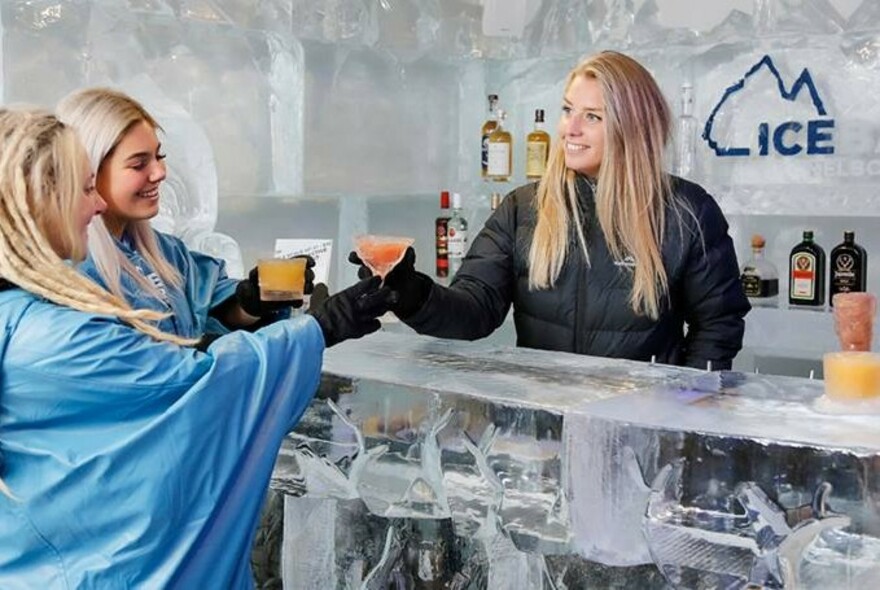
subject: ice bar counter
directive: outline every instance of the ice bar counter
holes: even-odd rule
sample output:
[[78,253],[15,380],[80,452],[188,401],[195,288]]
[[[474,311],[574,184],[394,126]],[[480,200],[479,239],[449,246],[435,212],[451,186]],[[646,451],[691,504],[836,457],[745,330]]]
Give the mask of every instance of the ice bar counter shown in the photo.
[[562,589],[585,588],[880,588],[880,417],[876,415],[831,414],[822,408],[822,381],[692,369],[382,332],[328,349],[319,397],[284,443],[273,478],[273,489],[284,491],[283,575],[286,588],[337,588]]

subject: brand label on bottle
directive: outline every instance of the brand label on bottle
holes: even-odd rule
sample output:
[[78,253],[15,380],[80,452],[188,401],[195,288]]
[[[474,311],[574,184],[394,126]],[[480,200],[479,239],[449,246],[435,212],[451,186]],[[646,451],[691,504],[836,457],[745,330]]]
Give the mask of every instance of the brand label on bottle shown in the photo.
[[546,143],[542,141],[533,141],[527,143],[526,167],[526,176],[530,178],[540,178],[544,174],[548,153],[548,147]]
[[839,255],[833,260],[831,272],[832,272],[832,283],[834,292],[851,292],[860,290],[859,279],[856,269],[856,262],[852,255],[848,253],[844,253]]
[[752,298],[766,298],[778,296],[778,287],[779,283],[778,279],[763,279],[759,276],[755,274],[749,274],[749,268],[745,268],[741,280],[746,296]]
[[790,264],[791,272],[791,277],[790,298],[807,301],[811,301],[815,299],[816,280],[816,258],[813,254],[805,252],[798,252],[791,256]]
[[448,276],[448,241],[447,234],[448,218],[442,217],[436,219],[435,226],[436,234],[435,236],[436,266],[435,270],[438,277],[444,277]]
[[488,143],[489,134],[482,134],[481,153],[481,159],[482,175],[486,176],[488,172],[488,151],[489,141]]
[[449,259],[463,259],[466,253],[467,247],[468,232],[465,230],[457,229],[449,226],[447,239],[448,255]]
[[487,172],[488,176],[497,177],[510,177],[510,144],[503,142],[488,143],[488,151]]

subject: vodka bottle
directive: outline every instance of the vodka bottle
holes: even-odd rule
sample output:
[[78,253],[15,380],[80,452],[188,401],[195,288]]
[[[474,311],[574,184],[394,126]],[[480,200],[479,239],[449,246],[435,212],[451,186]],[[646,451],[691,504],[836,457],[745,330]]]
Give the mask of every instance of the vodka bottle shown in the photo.
[[466,219],[463,217],[461,195],[458,193],[452,193],[452,204],[453,210],[452,215],[447,224],[447,237],[449,272],[449,276],[454,276],[460,267],[467,251],[468,237],[468,225]]

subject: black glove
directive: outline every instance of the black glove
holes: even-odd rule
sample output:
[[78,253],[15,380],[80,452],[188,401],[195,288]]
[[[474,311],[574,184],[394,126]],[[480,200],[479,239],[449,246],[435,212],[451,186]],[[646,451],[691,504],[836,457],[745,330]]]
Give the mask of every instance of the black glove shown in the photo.
[[[383,285],[395,293],[397,302],[393,304],[390,309],[400,318],[405,319],[416,313],[425,304],[434,282],[427,276],[415,270],[415,252],[412,247],[408,247],[401,261],[386,275]],[[371,272],[362,262],[356,253],[351,251],[348,258],[349,262],[360,265],[358,276],[362,278],[372,276]]]
[[380,287],[381,281],[379,277],[372,277],[363,280],[346,289],[328,297],[326,285],[318,284],[314,290],[307,313],[315,317],[322,329],[326,348],[348,339],[359,338],[378,330],[381,325],[377,318],[387,312],[397,296],[387,287]]
[[[248,314],[255,317],[267,317],[280,310],[292,307],[297,309],[303,305],[303,300],[275,301],[262,301],[260,295],[258,267],[254,267],[248,274],[248,278],[238,283],[235,294],[236,300],[243,310]],[[304,294],[311,294],[314,289],[314,273],[312,269],[315,265],[314,259],[306,255],[293,257],[306,259]]]

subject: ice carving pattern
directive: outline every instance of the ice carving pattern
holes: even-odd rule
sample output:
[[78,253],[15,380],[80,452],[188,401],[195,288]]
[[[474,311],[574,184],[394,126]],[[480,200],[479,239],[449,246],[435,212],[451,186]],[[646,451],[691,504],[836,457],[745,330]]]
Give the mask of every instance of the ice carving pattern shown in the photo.
[[[866,415],[827,419],[812,408],[822,386],[807,380],[699,371],[647,364],[444,341],[382,332],[363,340],[345,343],[328,351],[322,394],[336,401],[316,401],[285,445],[283,471],[277,471],[273,486],[293,491],[288,503],[314,498],[330,505],[323,524],[310,520],[315,531],[345,523],[358,538],[357,549],[337,548],[326,576],[371,588],[384,583],[440,583],[456,588],[567,588],[624,584],[629,587],[740,588],[749,582],[769,588],[822,588],[828,568],[839,574],[837,588],[858,588],[847,580],[866,580],[880,571],[880,520],[873,509],[880,490],[866,470],[880,455],[880,427]],[[340,483],[328,487],[326,471]]]

